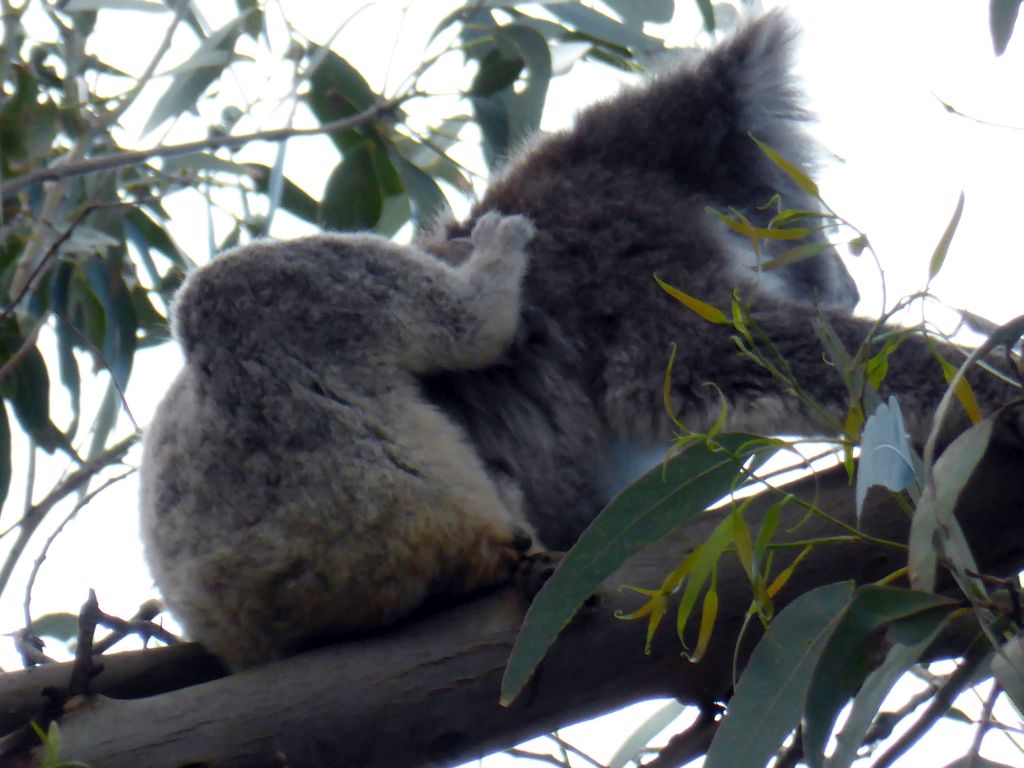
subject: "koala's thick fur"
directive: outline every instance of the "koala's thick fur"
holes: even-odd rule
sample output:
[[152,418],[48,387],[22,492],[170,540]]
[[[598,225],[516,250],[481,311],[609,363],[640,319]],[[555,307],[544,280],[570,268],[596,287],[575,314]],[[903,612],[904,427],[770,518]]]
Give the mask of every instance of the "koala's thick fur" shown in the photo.
[[257,243],[222,256],[190,277],[175,300],[176,329],[187,363],[162,403],[146,435],[142,487],[142,533],[150,566],[170,609],[192,635],[235,668],[296,651],[311,638],[389,623],[411,612],[432,594],[458,594],[504,583],[532,541],[515,493],[502,493],[457,425],[423,399],[415,375],[438,370],[480,367],[497,360],[516,332],[531,224],[524,218],[487,214],[472,229],[472,256],[456,269],[425,253],[372,236],[314,236],[286,243]]
[[[658,74],[643,85],[584,111],[569,131],[537,139],[511,160],[464,223],[441,223],[418,245],[438,258],[367,236],[338,235],[251,246],[217,260],[190,278],[177,301],[177,330],[187,361],[145,438],[142,506],[144,540],[157,585],[189,633],[236,667],[263,661],[300,647],[310,639],[393,621],[433,594],[460,592],[499,583],[514,568],[524,529],[549,549],[567,548],[634,469],[632,457],[668,443],[673,426],[663,408],[662,389],[672,343],[678,344],[671,396],[684,423],[707,428],[719,401],[704,382],[714,381],[730,403],[731,428],[790,434],[818,432],[822,423],[766,372],[738,354],[730,328],[709,325],[666,297],[652,275],[725,309],[736,285],[811,397],[842,415],[847,388],[825,359],[811,323],[822,311],[849,350],[859,346],[872,326],[847,314],[857,300],[856,288],[834,252],[763,272],[747,243],[704,212],[707,206],[741,209],[754,223],[766,224],[765,203],[779,190],[787,207],[813,210],[818,206],[757,149],[751,134],[805,168],[810,160],[801,111],[788,69],[793,35],[784,17],[769,13],[696,63]],[[926,344],[911,338],[893,355],[887,389],[899,393],[910,429],[919,435],[945,386]],[[982,400],[1000,400],[1004,388],[985,379],[971,381]],[[456,254],[469,235],[474,254],[455,270]],[[537,227],[520,295],[529,228],[523,216]],[[767,261],[778,251],[769,243],[760,256]]]

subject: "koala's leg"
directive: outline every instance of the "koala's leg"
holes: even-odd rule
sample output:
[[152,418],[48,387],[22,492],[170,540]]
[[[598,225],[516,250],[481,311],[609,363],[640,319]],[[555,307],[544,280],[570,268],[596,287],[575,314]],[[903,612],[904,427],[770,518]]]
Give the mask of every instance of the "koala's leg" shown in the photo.
[[409,287],[408,297],[400,295],[394,301],[404,302],[407,298],[416,302],[416,322],[403,329],[408,337],[401,365],[412,372],[423,373],[439,370],[468,369],[483,367],[493,362],[510,344],[517,329],[521,306],[521,292],[528,259],[526,248],[534,232],[532,224],[524,217],[488,213],[479,220],[472,233],[473,250],[466,262],[454,269],[424,253],[415,273],[419,283]]
[[520,316],[522,283],[527,267],[526,248],[535,231],[529,220],[521,216],[504,216],[491,212],[481,217],[472,231],[473,250],[469,258],[456,271],[467,282],[466,311],[475,320],[465,341],[465,355],[476,365],[484,365],[492,361],[506,348],[515,335]]

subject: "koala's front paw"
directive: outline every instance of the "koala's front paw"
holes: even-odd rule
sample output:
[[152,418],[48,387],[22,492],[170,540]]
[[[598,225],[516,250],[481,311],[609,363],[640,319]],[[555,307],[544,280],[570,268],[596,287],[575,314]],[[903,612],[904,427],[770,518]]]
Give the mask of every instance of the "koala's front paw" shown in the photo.
[[522,251],[532,238],[535,231],[533,224],[525,217],[517,215],[507,216],[492,211],[485,214],[477,221],[470,237],[476,249],[493,249],[500,252]]

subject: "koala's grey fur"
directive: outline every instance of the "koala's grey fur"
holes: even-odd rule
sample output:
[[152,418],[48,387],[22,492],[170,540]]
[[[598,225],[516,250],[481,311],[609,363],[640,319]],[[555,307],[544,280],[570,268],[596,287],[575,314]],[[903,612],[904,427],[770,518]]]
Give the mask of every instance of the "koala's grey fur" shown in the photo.
[[[809,394],[841,416],[847,388],[826,360],[811,324],[822,311],[849,350],[861,344],[871,325],[847,315],[858,299],[853,283],[834,252],[763,273],[748,246],[705,212],[706,206],[740,209],[757,225],[771,215],[759,209],[779,190],[787,207],[814,210],[817,204],[761,153],[751,134],[805,168],[810,160],[801,111],[788,69],[793,35],[783,16],[769,13],[696,63],[661,73],[642,85],[583,112],[570,130],[534,141],[511,160],[464,223],[441,223],[418,246],[441,258],[366,236],[320,236],[289,243],[251,245],[212,263],[189,279],[176,303],[177,330],[187,361],[146,436],[142,504],[145,546],[158,586],[190,634],[237,667],[291,652],[313,638],[393,621],[433,594],[460,592],[501,582],[521,555],[520,528],[551,549],[567,548],[633,467],[635,454],[667,446],[673,426],[662,405],[662,386],[672,343],[678,344],[671,398],[685,424],[703,429],[718,410],[718,395],[704,384],[714,380],[730,403],[731,427],[786,434],[818,432],[823,425],[766,372],[738,354],[730,328],[707,324],[663,294],[652,275],[724,309],[736,285]],[[911,338],[892,357],[887,390],[899,392],[909,427],[919,435],[945,386],[926,344]],[[997,400],[1004,389],[986,380],[971,380],[982,401]],[[474,252],[464,266],[449,269],[440,259],[455,262],[467,236]],[[519,292],[530,226],[534,223],[529,269]],[[769,244],[761,258],[768,260],[780,250]]]
[[[759,210],[778,189],[787,208],[816,210],[819,206],[762,154],[751,134],[806,170],[811,159],[802,125],[805,120],[789,70],[794,34],[784,15],[767,14],[691,66],[661,73],[645,84],[582,112],[570,130],[536,141],[510,162],[464,223],[444,223],[424,243],[444,257],[480,216],[491,210],[527,215],[537,227],[523,298],[523,326],[513,347],[494,365],[480,371],[446,372],[423,379],[427,395],[463,424],[495,475],[511,477],[523,491],[527,514],[545,545],[567,548],[606,502],[635,455],[668,447],[673,425],[663,407],[662,387],[672,344],[679,347],[672,380],[672,402],[690,429],[708,428],[719,409],[718,394],[704,384],[713,380],[729,401],[730,428],[777,434],[817,434],[826,426],[765,371],[738,353],[731,327],[710,325],[663,294],[651,275],[727,311],[734,286],[753,304],[755,318],[797,374],[802,387],[841,421],[848,393],[842,379],[828,363],[812,324],[822,311],[848,350],[855,350],[869,334],[872,324],[847,315],[859,296],[836,254],[830,253],[760,275],[750,250],[704,209],[734,207],[762,226],[773,212]],[[908,339],[891,360],[885,391],[899,393],[909,429],[919,438],[946,386],[936,361],[921,339]],[[983,402],[1004,401],[1008,389],[991,377],[970,380]],[[792,243],[767,245],[765,260]]]
[[473,255],[456,269],[427,254],[372,236],[316,236],[285,243],[260,242],[222,256],[190,277],[175,300],[176,331],[187,364],[161,404],[146,436],[142,470],[142,534],[149,565],[168,605],[190,634],[236,668],[292,652],[313,638],[394,622],[436,594],[457,594],[503,583],[521,558],[530,537],[515,494],[497,487],[458,426],[422,398],[414,375],[437,370],[481,367],[496,360],[515,334],[531,224],[522,217],[482,216],[472,231]]

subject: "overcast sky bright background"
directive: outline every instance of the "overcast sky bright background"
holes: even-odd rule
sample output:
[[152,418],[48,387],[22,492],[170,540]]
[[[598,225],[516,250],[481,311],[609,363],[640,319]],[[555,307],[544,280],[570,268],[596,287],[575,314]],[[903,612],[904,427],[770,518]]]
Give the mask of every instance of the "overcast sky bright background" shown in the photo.
[[[944,269],[931,287],[949,306],[966,307],[1001,323],[1024,311],[1019,295],[1024,271],[1019,223],[1024,213],[1024,132],[982,124],[947,113],[939,99],[981,120],[1024,128],[1024,29],[1001,58],[993,56],[985,3],[944,0],[794,0],[784,4],[805,31],[796,68],[818,121],[811,130],[831,154],[817,175],[825,198],[833,208],[868,234],[883,263],[890,301],[924,286],[929,258],[963,190],[967,198],[962,221]],[[154,592],[137,542],[137,486],[132,478],[103,495],[70,524],[51,550],[34,589],[33,614],[77,610],[89,587],[96,588],[103,609],[119,615],[129,615]],[[377,86],[382,84],[400,15],[398,2],[382,2],[358,15],[333,45]],[[138,72],[162,35],[170,15],[102,12],[99,26],[111,35],[103,58]],[[544,128],[562,128],[576,108],[618,89],[619,78],[605,67],[585,65],[552,83]],[[127,397],[136,419],[144,425],[178,364],[175,351],[140,353]],[[426,37],[449,3],[417,0],[405,25],[391,67],[391,83],[396,83],[421,60]],[[337,157],[327,139],[295,139],[287,148],[292,169],[297,157],[309,157],[291,177],[317,196]],[[291,22],[312,40],[322,41],[359,7],[359,3],[287,3]],[[32,548],[0,603],[0,633],[23,626],[20,590],[35,552]],[[879,275],[872,261],[864,257],[847,260],[865,298],[859,312],[874,316],[880,311]],[[208,254],[205,213],[173,201],[167,206],[179,217],[196,217],[196,224],[179,244],[200,263]],[[666,32],[675,45],[705,43],[692,2],[678,0],[677,17]],[[19,666],[11,642],[0,642],[0,665],[9,669]],[[16,457],[11,499],[16,505],[25,466],[24,456]],[[194,38],[184,34],[168,65],[186,59]],[[125,145],[147,147],[160,136],[128,136]],[[946,734],[970,741],[970,730],[943,724]],[[265,145],[251,150],[264,162],[272,161],[273,150]],[[130,112],[141,127],[146,116],[144,102]],[[950,326],[949,314],[937,310],[933,316]],[[947,748],[938,765],[957,754]],[[171,135],[172,142],[197,137]],[[298,234],[283,226],[278,235]],[[225,14],[235,5],[220,3]],[[210,18],[216,28],[226,19]],[[989,735],[994,747],[1002,738]]]

